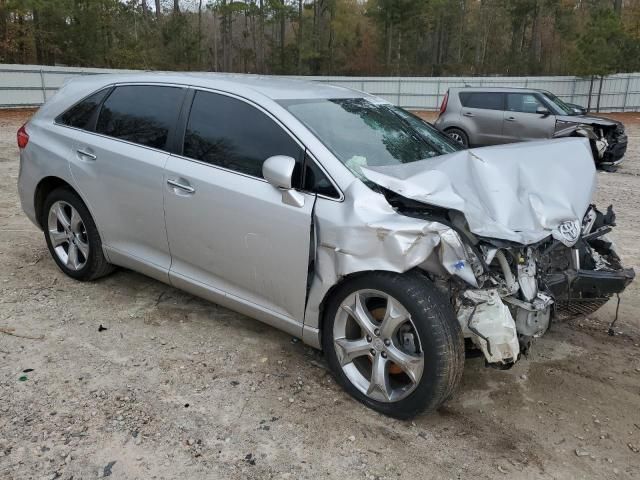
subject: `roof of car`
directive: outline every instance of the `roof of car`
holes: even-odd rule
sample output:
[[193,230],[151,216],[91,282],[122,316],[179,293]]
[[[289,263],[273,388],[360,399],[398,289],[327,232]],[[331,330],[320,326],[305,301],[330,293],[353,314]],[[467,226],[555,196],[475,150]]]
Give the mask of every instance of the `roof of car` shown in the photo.
[[475,92],[473,91],[486,92],[502,92],[507,91],[530,92],[542,92],[546,90],[524,87],[502,87],[504,86],[486,87],[482,86],[478,87],[466,86],[468,87],[463,87],[451,88],[451,90],[466,91]]
[[347,98],[370,97],[365,93],[347,88],[316,82],[280,77],[244,74],[204,73],[169,73],[149,72],[147,73],[117,74],[102,74],[88,77],[82,77],[82,81],[94,83],[97,88],[103,85],[118,83],[158,83],[175,84],[216,89],[241,95],[249,91],[263,95],[273,100],[298,99]]

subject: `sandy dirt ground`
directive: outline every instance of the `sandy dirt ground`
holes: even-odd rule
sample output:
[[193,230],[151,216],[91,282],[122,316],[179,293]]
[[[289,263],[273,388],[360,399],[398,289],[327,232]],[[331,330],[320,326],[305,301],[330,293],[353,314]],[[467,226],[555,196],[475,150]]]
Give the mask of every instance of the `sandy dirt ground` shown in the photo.
[[[94,283],[82,284],[65,277],[50,258],[42,234],[23,216],[17,195],[18,157],[14,133],[30,112],[0,113],[0,368],[0,478],[9,480],[42,479],[230,479],[296,478],[386,479],[443,478],[640,479],[640,303],[638,281],[623,295],[616,337],[606,333],[615,309],[611,303],[591,317],[555,325],[511,371],[486,369],[482,359],[467,359],[463,381],[455,398],[437,413],[402,422],[379,415],[349,398],[333,381],[320,354],[275,329],[125,269]],[[599,173],[596,200],[601,205],[615,204],[619,225],[613,235],[625,264],[638,267],[640,254],[640,113],[622,116],[628,127],[631,148],[626,162],[617,173]]]

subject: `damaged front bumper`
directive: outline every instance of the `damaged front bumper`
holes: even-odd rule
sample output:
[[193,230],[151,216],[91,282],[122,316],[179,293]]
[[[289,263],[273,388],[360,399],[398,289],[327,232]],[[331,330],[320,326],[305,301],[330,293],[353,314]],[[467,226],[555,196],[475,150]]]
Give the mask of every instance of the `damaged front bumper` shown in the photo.
[[633,268],[623,268],[612,245],[605,236],[615,224],[615,216],[610,208],[604,215],[592,205],[585,216],[580,237],[571,247],[551,238],[534,246],[524,247],[512,246],[492,251],[489,247],[484,247],[494,258],[482,284],[484,289],[467,289],[459,293],[456,299],[457,315],[466,337],[484,354],[487,363],[502,368],[508,368],[515,363],[521,354],[526,352],[533,339],[544,335],[552,320],[564,320],[593,313],[602,306],[613,296],[622,293],[635,277]]

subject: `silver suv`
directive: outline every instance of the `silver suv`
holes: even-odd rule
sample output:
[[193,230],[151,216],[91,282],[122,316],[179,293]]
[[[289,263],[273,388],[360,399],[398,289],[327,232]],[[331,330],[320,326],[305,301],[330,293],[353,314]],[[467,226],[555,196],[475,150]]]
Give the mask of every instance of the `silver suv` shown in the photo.
[[567,104],[551,93],[543,90],[515,88],[451,88],[444,97],[435,126],[465,147],[494,145],[529,140],[576,136],[589,137],[592,153],[597,165],[604,167],[614,166],[621,161],[627,149],[627,137],[622,123],[607,118],[578,114],[574,106]]
[[17,133],[20,156],[19,192],[24,212],[42,231],[52,257],[64,274],[83,282],[105,276],[117,266],[129,268],[265,322],[323,350],[338,382],[359,401],[386,414],[405,418],[443,404],[461,379],[466,347],[478,350],[490,364],[506,369],[515,363],[533,340],[546,332],[551,316],[594,311],[633,280],[634,270],[624,268],[604,235],[614,226],[613,212],[602,213],[590,204],[596,175],[585,139],[564,139],[527,145],[465,150],[415,116],[380,99],[347,89],[289,80],[249,76],[146,74],[87,77],[69,82]]

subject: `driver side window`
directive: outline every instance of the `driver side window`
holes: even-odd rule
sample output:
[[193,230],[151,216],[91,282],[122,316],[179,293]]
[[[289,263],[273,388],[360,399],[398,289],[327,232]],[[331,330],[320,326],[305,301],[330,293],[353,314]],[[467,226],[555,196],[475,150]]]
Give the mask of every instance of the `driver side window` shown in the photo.
[[260,110],[241,100],[227,96],[198,90],[194,97],[184,139],[183,155],[198,160],[254,177],[263,178],[262,165],[267,158],[276,155],[284,155],[293,157],[299,165],[293,173],[298,175],[293,184],[299,187],[301,183],[300,174],[304,151],[281,126]]
[[535,95],[527,93],[509,93],[507,96],[507,110],[512,112],[533,113],[537,113],[537,109],[541,107],[546,108],[542,103]]

